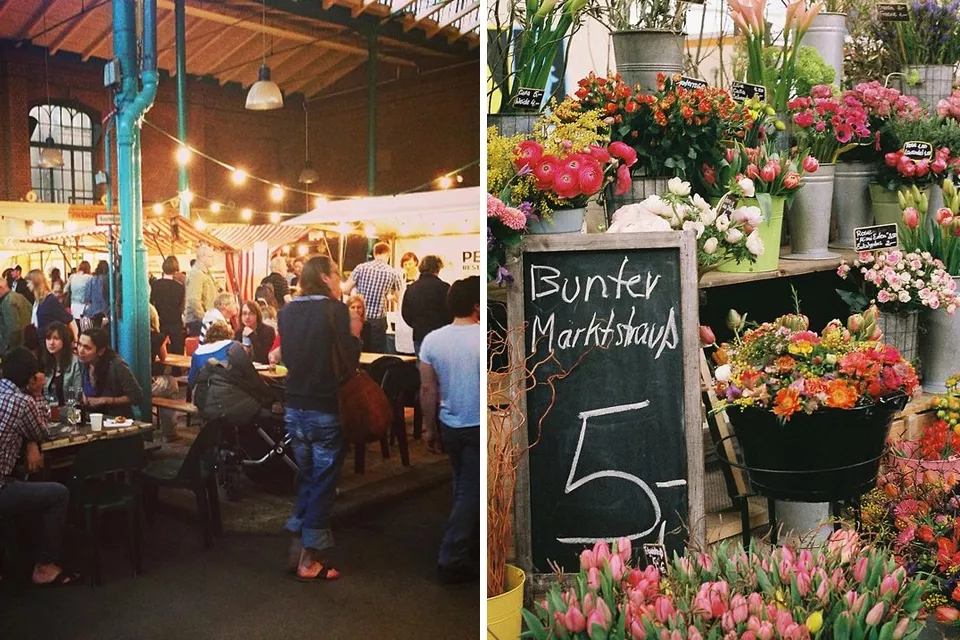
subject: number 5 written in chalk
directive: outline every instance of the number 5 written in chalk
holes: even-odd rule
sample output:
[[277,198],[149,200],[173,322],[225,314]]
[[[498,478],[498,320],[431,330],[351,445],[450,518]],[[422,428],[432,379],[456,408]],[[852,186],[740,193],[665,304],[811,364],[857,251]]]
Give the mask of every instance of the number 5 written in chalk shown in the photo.
[[[565,493],[569,494],[591,482],[603,478],[614,478],[626,481],[636,485],[649,499],[654,511],[654,523],[647,529],[638,533],[627,535],[630,540],[636,540],[648,535],[655,530],[661,519],[661,511],[659,502],[649,485],[644,481],[636,476],[625,472],[609,469],[596,472],[587,475],[582,478],[575,480],[578,465],[584,442],[588,424],[589,418],[642,410],[650,405],[649,400],[636,403],[609,407],[582,412],[578,415],[582,421],[578,443],[573,458],[570,471],[565,488]],[[612,540],[616,537],[603,538],[591,537],[565,537],[556,539],[563,544],[588,544],[603,540]],[[676,480],[656,483],[658,487],[682,486],[686,484],[686,480]]]

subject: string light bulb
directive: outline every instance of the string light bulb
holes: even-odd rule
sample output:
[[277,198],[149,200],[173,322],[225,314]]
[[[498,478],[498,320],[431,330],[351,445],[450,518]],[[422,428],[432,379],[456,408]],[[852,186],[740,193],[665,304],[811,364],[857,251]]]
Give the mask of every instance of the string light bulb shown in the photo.
[[368,224],[364,226],[364,231],[367,238],[370,239],[376,238],[376,229],[372,224]]
[[238,186],[243,185],[246,181],[247,177],[247,173],[243,170],[239,168],[233,170],[231,175],[231,179],[234,184]]
[[219,202],[215,201],[211,203],[209,208],[212,213],[217,214],[221,212],[222,206]]
[[448,189],[452,187],[453,183],[453,179],[449,176],[443,176],[437,180],[440,189]]
[[338,232],[341,237],[345,236],[350,233],[351,228],[349,224],[343,223],[338,226]]
[[245,208],[241,210],[241,218],[245,221],[250,221],[252,218],[252,214],[253,214],[252,210],[248,208]]
[[158,202],[159,203],[154,203],[152,207],[152,210],[154,214],[159,215],[163,214],[164,210],[164,206],[163,204]]
[[192,203],[194,199],[193,193],[189,190],[185,190],[179,193],[179,198],[188,204]]
[[73,232],[76,228],[76,223],[72,220],[68,220],[65,224],[65,230],[69,232]]
[[326,197],[322,195],[318,195],[315,199],[315,207],[318,208],[322,206],[328,202],[327,198]]
[[297,252],[300,257],[306,256],[308,251],[308,247],[302,244],[297,247],[298,248]]
[[274,185],[270,191],[270,195],[271,199],[275,202],[280,202],[283,200],[285,193],[283,188],[278,185]]
[[282,252],[285,254],[289,254],[291,249],[290,245],[286,245],[282,247]]
[[177,162],[180,166],[185,166],[191,161],[192,151],[188,147],[184,145],[180,145],[177,150],[175,155]]
[[277,224],[281,221],[281,217],[279,212],[274,211],[270,213],[270,217],[269,218],[271,223],[273,224]]
[[196,222],[194,226],[197,230],[201,231],[205,231],[207,227],[206,223],[203,219],[198,217]]
[[464,180],[463,176],[458,174],[456,177],[456,181],[458,184],[462,184]]

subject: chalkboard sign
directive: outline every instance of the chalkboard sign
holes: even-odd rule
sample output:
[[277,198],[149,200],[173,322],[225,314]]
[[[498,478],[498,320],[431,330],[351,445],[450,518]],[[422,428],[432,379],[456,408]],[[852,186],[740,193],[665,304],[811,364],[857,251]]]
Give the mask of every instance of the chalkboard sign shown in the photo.
[[694,90],[708,87],[708,83],[704,80],[699,79],[686,76],[682,76],[680,81],[677,84],[677,86],[688,90]]
[[906,22],[910,20],[908,8],[906,4],[902,3],[877,3],[878,19],[882,22]]
[[742,103],[756,96],[759,101],[764,102],[766,98],[766,91],[765,86],[736,81],[731,82],[731,97],[737,102]]
[[731,194],[726,194],[718,203],[715,209],[718,216],[723,215],[727,215],[729,219],[736,210],[738,202],[738,197]]
[[929,142],[919,141],[908,141],[903,146],[903,155],[913,160],[932,160],[934,156],[934,151],[933,144]]
[[870,251],[883,249],[896,248],[898,245],[898,233],[897,224],[891,223],[877,226],[861,227],[855,229],[855,251]]
[[513,102],[514,108],[519,109],[539,111],[542,105],[544,94],[544,90],[540,90],[525,88],[519,88]]
[[597,541],[631,537],[636,561],[641,559],[643,544],[664,543],[668,554],[682,553],[690,537],[703,541],[703,460],[698,368],[698,325],[696,247],[693,232],[525,237],[508,310],[511,329],[523,327],[523,352],[529,364],[543,362],[525,395],[528,442],[535,442],[519,471],[517,491],[517,551],[522,567],[535,573],[551,572],[551,561],[570,571],[577,569],[579,552]]

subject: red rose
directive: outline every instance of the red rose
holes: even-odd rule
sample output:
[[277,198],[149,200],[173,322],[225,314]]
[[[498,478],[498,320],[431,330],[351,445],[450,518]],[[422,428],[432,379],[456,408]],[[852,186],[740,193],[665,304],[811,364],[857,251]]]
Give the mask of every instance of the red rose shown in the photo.
[[582,194],[577,173],[567,166],[558,168],[554,176],[553,188],[559,198],[564,199],[572,199]]
[[539,161],[543,154],[543,147],[535,141],[531,140],[527,140],[518,144],[514,152],[514,164],[518,170],[526,166],[533,166]]
[[917,531],[917,537],[921,539],[925,543],[931,543],[934,539],[935,535],[933,529],[928,525],[921,525]]
[[629,168],[625,165],[621,165],[617,171],[617,180],[615,190],[616,195],[622,195],[628,192],[632,187],[632,179]]
[[620,141],[615,141],[610,144],[608,148],[610,152],[613,156],[622,160],[629,166],[632,166],[637,160],[637,151],[630,146]]
[[534,167],[534,172],[537,182],[537,188],[543,190],[553,187],[555,175],[559,167],[559,160],[554,156],[550,155],[548,156],[543,156]]

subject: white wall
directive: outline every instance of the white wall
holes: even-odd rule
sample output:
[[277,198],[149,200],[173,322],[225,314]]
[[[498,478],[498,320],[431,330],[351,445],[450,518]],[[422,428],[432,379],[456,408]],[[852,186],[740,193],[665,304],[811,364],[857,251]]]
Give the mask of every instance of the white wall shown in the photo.
[[[458,236],[442,236],[411,238],[399,238],[395,241],[394,258],[396,263],[405,252],[414,252],[420,260],[426,255],[438,255],[443,261],[445,266],[438,276],[443,280],[449,283],[470,276],[480,276],[482,271],[480,260],[484,250],[480,235],[460,235]],[[400,264],[395,264],[395,268],[400,268]]]

